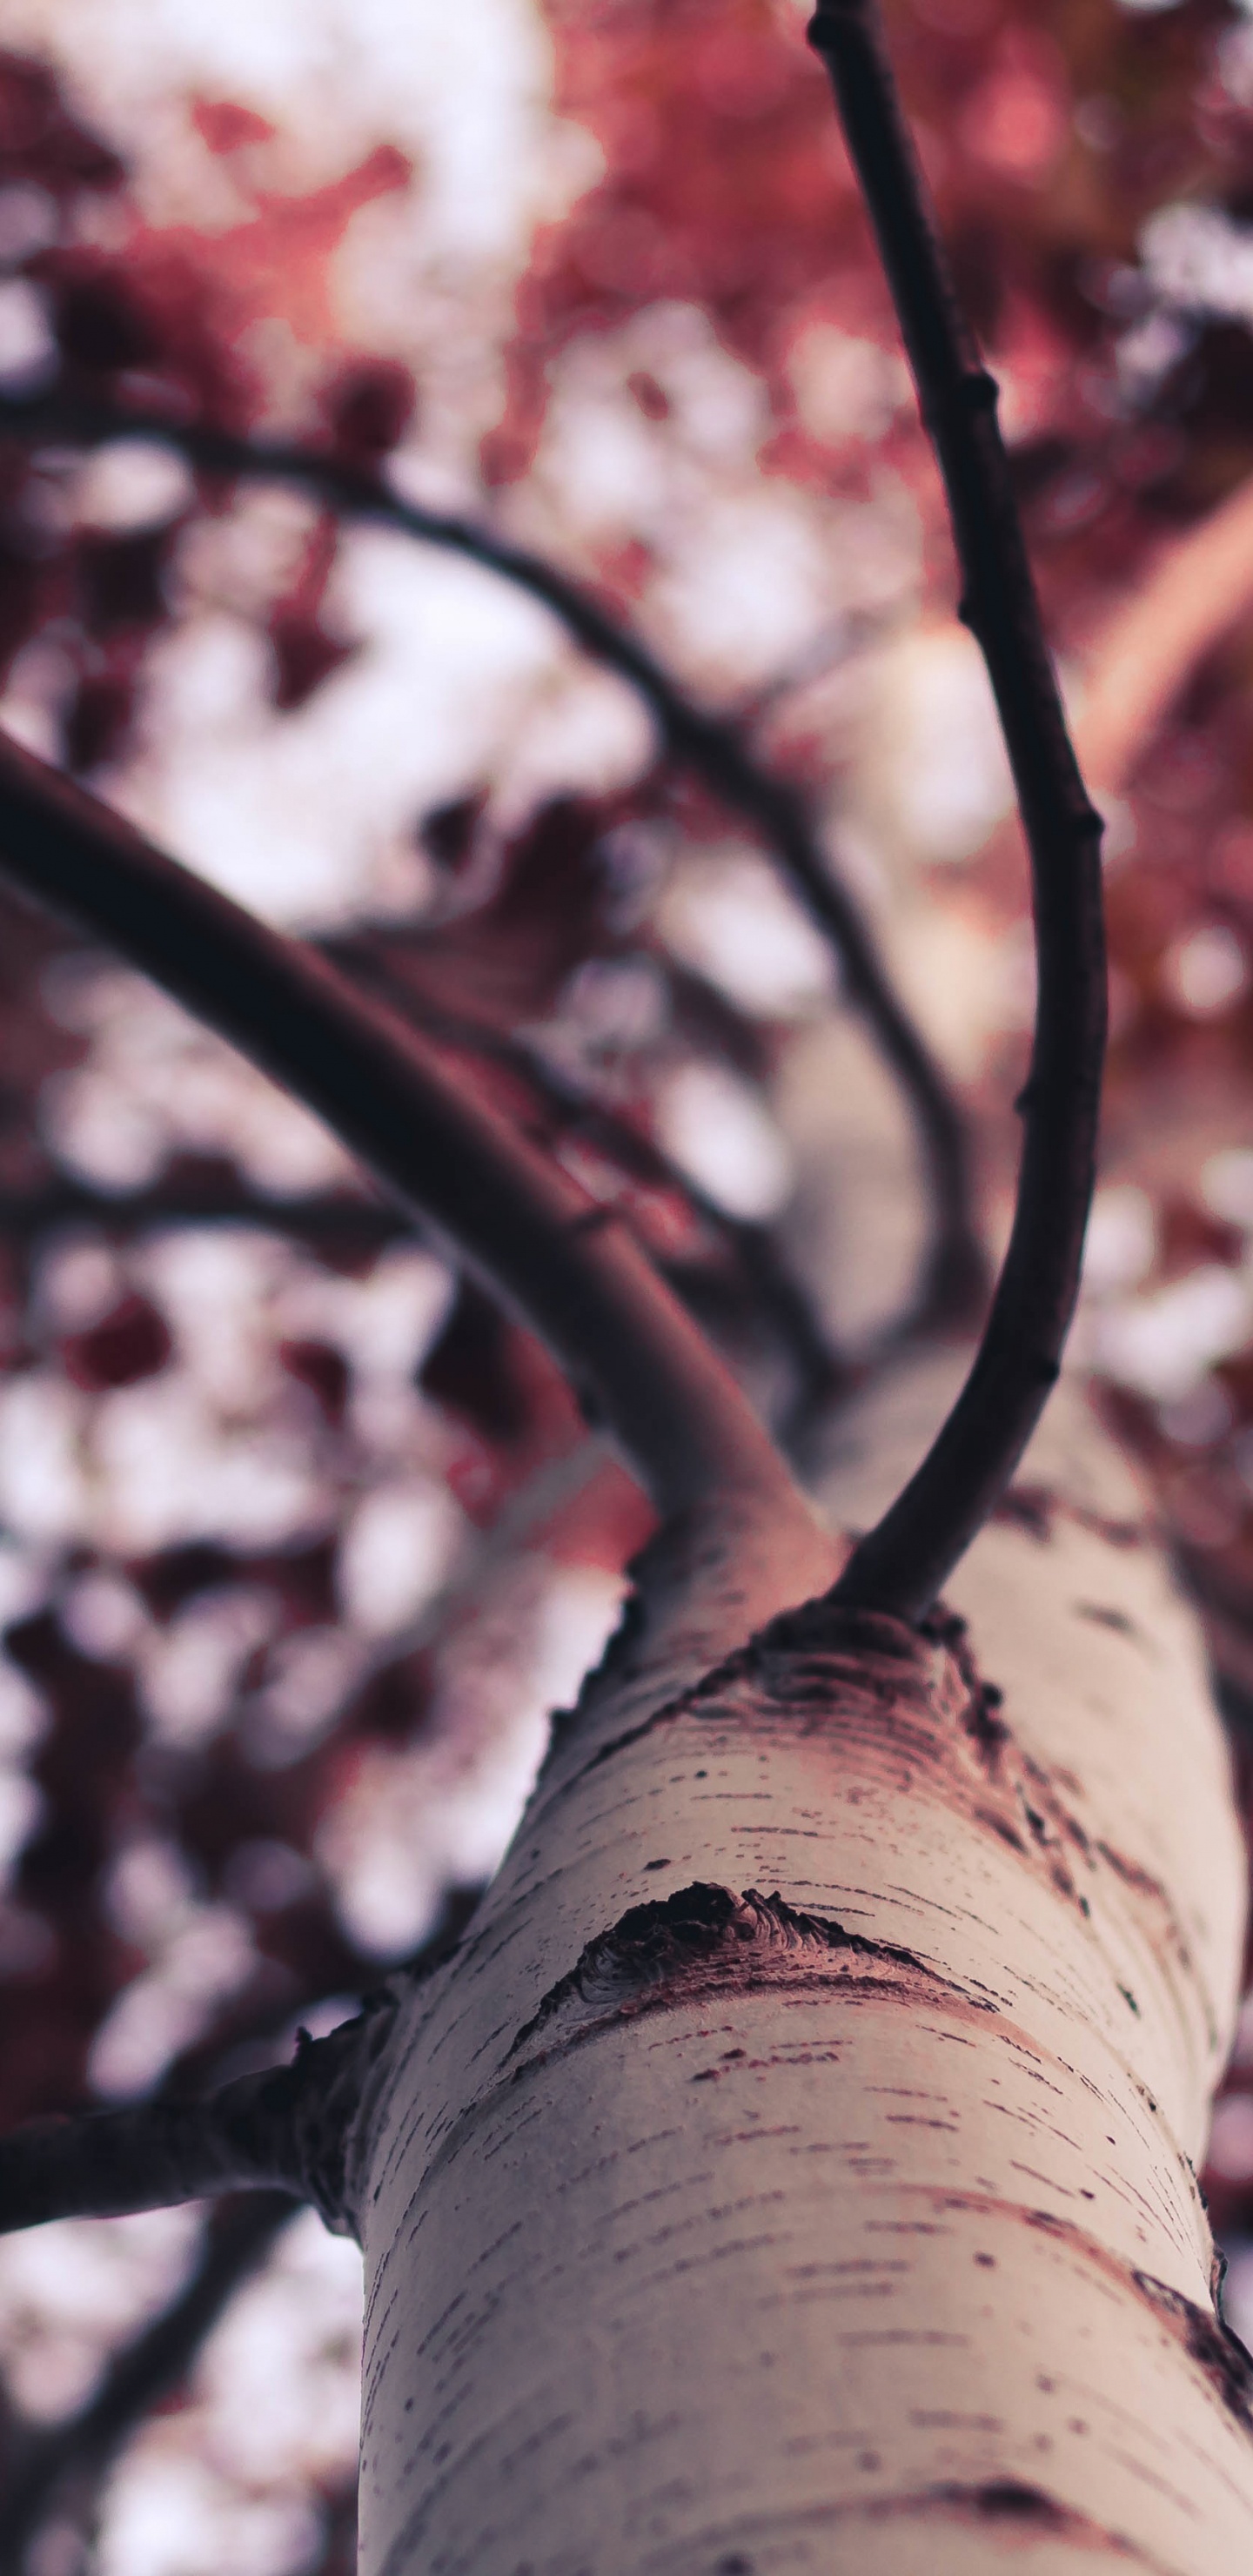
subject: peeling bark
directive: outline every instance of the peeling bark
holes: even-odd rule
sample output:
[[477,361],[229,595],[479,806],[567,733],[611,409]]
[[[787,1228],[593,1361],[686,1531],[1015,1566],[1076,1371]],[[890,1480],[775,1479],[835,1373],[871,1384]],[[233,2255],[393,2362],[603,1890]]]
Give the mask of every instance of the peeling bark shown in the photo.
[[[1197,1642],[1119,1460],[1074,1403],[1035,1443],[1021,1496],[983,1536],[924,1634],[884,1616],[787,1602],[788,1565],[774,1567],[775,1605],[750,1636],[708,1565],[700,1636],[620,1639],[556,1743],[506,1864],[455,1959],[403,2002],[351,2140],[345,2174],[369,2269],[361,2531],[365,2576],[706,2576],[1135,2567],[1195,2576],[1247,2564],[1253,2544],[1250,2366],[1213,2308],[1211,2241],[1194,2174],[1234,2015],[1243,1921],[1242,1864],[1225,1763]],[[843,1518],[860,1523],[937,1401],[935,1366],[906,1373],[850,1423],[827,1487]]]

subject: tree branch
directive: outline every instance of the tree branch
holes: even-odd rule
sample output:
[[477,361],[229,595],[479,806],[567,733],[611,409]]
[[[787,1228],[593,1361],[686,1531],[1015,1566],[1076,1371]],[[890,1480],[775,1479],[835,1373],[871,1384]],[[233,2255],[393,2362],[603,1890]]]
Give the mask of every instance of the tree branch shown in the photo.
[[982,1292],[986,1271],[973,1210],[972,1180],[964,1121],[946,1079],[899,996],[856,902],[831,871],[799,790],[760,764],[736,722],[706,711],[684,692],[648,647],[576,581],[531,551],[470,518],[401,499],[369,472],[288,442],[237,437],[226,431],[54,393],[36,396],[0,395],[0,434],[95,445],[120,436],[150,436],[176,448],[199,471],[228,478],[268,479],[309,492],[337,512],[455,552],[504,578],[547,606],[588,656],[632,685],[649,707],[668,755],[697,775],[715,796],[753,822],[841,964],[848,998],[861,1011],[909,1101],[929,1180],[935,1234],[919,1304],[929,1320],[963,1320]]
[[0,737],[0,866],[39,900],[71,912],[298,1095],[508,1297],[547,1341],[590,1407],[603,1416],[664,1511],[704,1504],[760,1507],[812,1532],[810,1511],[735,1382],[626,1230],[452,1076],[418,1034],[364,999],[324,959],[271,930],[142,838],[129,824],[10,740]]
[[275,1198],[215,1178],[205,1184],[161,1181],[132,1191],[113,1191],[59,1174],[28,1189],[0,1190],[0,1238],[27,1242],[58,1226],[82,1221],[129,1234],[146,1228],[195,1223],[253,1226],[314,1244],[362,1244],[380,1248],[414,1237],[417,1228],[413,1216],[371,1197],[331,1193]]
[[925,420],[943,473],[965,590],[961,613],[980,641],[997,700],[1031,855],[1039,984],[1031,1075],[1020,1103],[1026,1127],[1011,1241],[973,1370],[929,1454],[883,1520],[857,1547],[835,1590],[839,1599],[915,1618],[926,1611],[1008,1481],[1055,1381],[1075,1299],[1094,1168],[1105,1023],[1105,979],[1099,853],[1101,821],[1087,799],[1065,728],[995,414],[996,393],[959,311],[900,107],[872,0],[821,0],[809,33],[828,70],[893,293]]
[[[348,2137],[378,2059],[385,2055],[402,1996],[437,1971],[454,1953],[484,1891],[476,1888],[449,1891],[434,1931],[384,1985],[364,1995],[359,2011],[316,2041],[300,2030],[294,2060],[237,2077],[196,2098],[167,2091],[117,2110],[29,2120],[0,2139],[0,2235],[75,2216],[119,2216],[243,2190],[314,2206],[332,2230],[353,2233],[353,2178],[348,2167]],[[205,2058],[202,2041],[174,2069],[174,2081],[186,2082],[189,2064]],[[316,1995],[306,1999],[306,2011],[326,1998]]]
[[375,2055],[389,2032],[397,1996],[384,1988],[364,2002],[361,2013],[317,2042],[303,2035],[293,2063],[240,2077],[201,2100],[158,2097],[113,2110],[28,2122],[0,2139],[0,2235],[71,2216],[119,2216],[239,2190],[277,2191],[317,2207],[327,2224],[341,2233],[350,2228],[344,2163],[346,2133]]
[[84,2523],[107,2473],[137,2424],[157,2403],[181,2383],[237,2290],[261,2265],[297,2206],[286,2194],[258,2191],[212,2215],[194,2272],[168,2306],[113,2357],[95,2394],[75,2416],[26,2437],[0,2489],[0,2576],[22,2576],[28,2548],[66,2488],[72,2488],[75,2516]]

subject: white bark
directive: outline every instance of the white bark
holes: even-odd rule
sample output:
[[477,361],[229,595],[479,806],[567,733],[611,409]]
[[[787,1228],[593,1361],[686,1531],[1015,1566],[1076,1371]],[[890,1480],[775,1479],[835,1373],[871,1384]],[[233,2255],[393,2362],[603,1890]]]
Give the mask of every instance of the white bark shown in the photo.
[[[653,1590],[648,1671],[619,1649],[558,1741],[505,1865],[462,1953],[415,1996],[355,2138],[369,2279],[362,2508],[365,2576],[948,2576],[1124,2565],[1190,2576],[1253,2565],[1253,2454],[1240,2363],[1213,2316],[1210,2241],[1193,2174],[1234,2017],[1243,1917],[1243,1866],[1225,1759],[1192,1623],[1145,1532],[1126,1474],[1074,1404],[1051,1417],[1007,1512],[970,1553],[949,1605],[970,1623],[924,1639],[874,1618],[793,1622],[745,1652],[749,1631],[824,1580],[821,1563],[756,1562],[747,1600],[734,1599],[724,1558]],[[828,1497],[856,1525],[941,1408],[934,1371],[903,1379],[844,1434]]]

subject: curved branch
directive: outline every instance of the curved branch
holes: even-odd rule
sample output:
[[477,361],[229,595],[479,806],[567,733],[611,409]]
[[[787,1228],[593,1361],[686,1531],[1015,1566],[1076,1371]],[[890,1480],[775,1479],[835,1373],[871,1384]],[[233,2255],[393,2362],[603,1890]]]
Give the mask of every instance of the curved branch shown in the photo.
[[949,1086],[894,986],[853,896],[831,873],[800,792],[758,762],[737,723],[704,710],[683,691],[649,648],[576,581],[531,551],[467,517],[401,499],[368,472],[285,441],[241,438],[213,427],[107,406],[56,392],[34,397],[0,395],[0,433],[95,444],[120,436],[150,436],[176,448],[197,470],[230,478],[270,479],[308,492],[338,512],[458,554],[507,580],[547,607],[590,658],[626,681],[649,706],[667,753],[698,776],[716,797],[754,823],[814,922],[840,959],[848,997],[863,1014],[909,1101],[929,1177],[935,1235],[919,1305],[929,1321],[963,1319],[983,1290],[985,1266],[973,1210],[972,1174],[964,1122]]
[[809,36],[827,64],[848,144],[875,228],[926,421],[941,465],[964,583],[963,616],[980,641],[997,701],[1031,855],[1039,979],[1036,1032],[1030,1077],[1021,1101],[1025,1130],[1012,1236],[973,1370],[929,1454],[883,1520],[856,1548],[836,1588],[837,1598],[915,1618],[925,1612],[1008,1482],[1057,1376],[1078,1286],[1083,1237],[1093,1184],[1105,1026],[1105,977],[1099,851],[1101,820],[1088,801],[1067,736],[995,415],[996,391],[960,315],[899,103],[872,0],[821,0]]
[[77,2415],[28,2436],[0,2490],[0,2576],[22,2576],[28,2547],[67,2487],[72,2487],[75,2514],[83,2522],[110,2468],[140,2420],[185,2378],[203,2344],[238,2289],[263,2263],[278,2235],[294,2216],[296,2204],[284,2194],[259,2191],[211,2217],[200,2257],[191,2276],[167,2307],[112,2358],[97,2390]]
[[6,737],[0,737],[0,866],[30,893],[88,925],[311,1106],[388,1184],[430,1221],[504,1293],[547,1341],[589,1406],[601,1413],[663,1510],[748,1499],[812,1530],[808,1507],[731,1376],[628,1233],[453,1076],[417,1033],[364,999],[325,959],[276,933],[156,848],[119,817]]

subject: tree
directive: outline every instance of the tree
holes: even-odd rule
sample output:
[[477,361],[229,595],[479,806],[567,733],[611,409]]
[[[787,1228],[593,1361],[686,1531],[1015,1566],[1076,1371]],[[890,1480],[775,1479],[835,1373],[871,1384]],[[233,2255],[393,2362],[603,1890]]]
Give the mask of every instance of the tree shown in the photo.
[[[1209,2243],[1193,2170],[1234,2014],[1242,1897],[1238,1839],[1194,1641],[1098,1433],[1077,1420],[1028,1482],[1007,1487],[1051,1380],[1073,1297],[1091,1170],[1101,1022],[1094,827],[1069,757],[1019,547],[987,377],[964,348],[932,256],[863,9],[843,7],[820,22],[951,493],[970,613],[998,688],[1036,870],[1041,1004],[1015,1232],[977,1364],[926,1463],[843,1561],[731,1379],[626,1233],[335,966],[279,942],[16,748],[4,756],[5,865],[106,934],[283,1076],[524,1307],[651,1484],[663,1524],[637,1567],[629,1617],[555,1742],[508,1861],[452,1959],[388,1981],[357,2022],[190,2108],[175,2099],[13,2136],[2,2171],[10,2225],[70,2208],[123,2208],[249,2181],[299,2192],[364,2236],[373,2282],[366,2398],[367,2565],[701,2566],[974,2564],[1111,2555],[1183,2569],[1237,2554],[1248,2508],[1246,2361],[1210,2304]],[[783,859],[850,959],[849,981],[906,1078],[942,1189],[921,1317],[950,1330],[973,1285],[963,1161],[941,1087],[850,907],[811,860],[802,808],[561,577],[499,545],[500,566],[556,601],[581,639],[644,687],[677,749],[774,833]],[[871,1521],[909,1468],[937,1376],[917,1330],[836,1418],[831,1498],[844,1526]],[[367,466],[248,443],[213,421],[164,427],[202,473],[275,472],[368,514],[399,514]],[[27,433],[99,436],[102,414],[72,385],[26,411]],[[943,1608],[937,1593],[988,1514],[993,1520]],[[541,1079],[516,1043],[497,1045],[515,1079]],[[453,522],[441,535],[484,556],[488,540]]]

